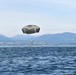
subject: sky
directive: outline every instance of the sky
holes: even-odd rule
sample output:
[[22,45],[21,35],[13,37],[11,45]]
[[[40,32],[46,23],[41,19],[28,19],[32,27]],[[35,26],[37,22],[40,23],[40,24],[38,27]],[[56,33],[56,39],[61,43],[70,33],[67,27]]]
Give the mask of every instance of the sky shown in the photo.
[[76,33],[76,0],[0,0],[0,34],[3,34],[10,37],[20,34],[23,34],[21,30],[23,27],[29,24],[33,24],[37,25],[41,28],[40,33],[36,34],[33,35],[51,34],[66,32],[71,32]]

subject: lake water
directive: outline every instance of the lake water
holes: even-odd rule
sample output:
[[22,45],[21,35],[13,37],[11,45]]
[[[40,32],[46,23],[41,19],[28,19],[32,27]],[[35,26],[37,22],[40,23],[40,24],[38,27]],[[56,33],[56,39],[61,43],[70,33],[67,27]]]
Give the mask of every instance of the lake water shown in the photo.
[[76,47],[1,47],[0,50],[0,75],[76,75]]

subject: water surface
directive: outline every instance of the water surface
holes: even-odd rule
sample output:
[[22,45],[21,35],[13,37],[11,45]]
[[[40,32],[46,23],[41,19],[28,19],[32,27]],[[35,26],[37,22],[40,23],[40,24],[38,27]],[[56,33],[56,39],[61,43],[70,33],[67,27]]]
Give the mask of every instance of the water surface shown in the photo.
[[76,75],[76,47],[1,47],[0,50],[0,75]]

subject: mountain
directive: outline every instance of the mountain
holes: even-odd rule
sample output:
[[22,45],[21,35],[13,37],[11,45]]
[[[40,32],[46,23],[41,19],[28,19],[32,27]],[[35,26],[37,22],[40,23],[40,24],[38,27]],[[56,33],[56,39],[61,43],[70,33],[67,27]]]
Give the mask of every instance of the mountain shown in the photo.
[[35,38],[34,36],[30,35],[17,35],[13,37],[12,36],[11,40],[26,40],[30,39]]
[[11,38],[5,36],[1,34],[0,35],[0,41],[19,41],[24,42],[25,41],[29,41],[33,40],[35,42],[39,42],[52,43],[76,43],[76,34],[74,33],[65,32],[65,33],[51,34],[46,34],[39,36],[25,35],[17,35]]
[[9,41],[11,39],[1,34],[0,35],[0,41]]
[[58,43],[76,43],[76,34],[74,33],[64,32],[66,33],[53,34],[47,34],[43,35],[35,39],[36,42],[36,39],[38,40],[37,41],[44,42],[45,40],[45,42]]
[[38,40],[37,41],[44,42],[59,43],[76,43],[76,34],[67,32],[63,33],[53,34],[47,34],[43,35],[35,39],[36,42],[36,39]]

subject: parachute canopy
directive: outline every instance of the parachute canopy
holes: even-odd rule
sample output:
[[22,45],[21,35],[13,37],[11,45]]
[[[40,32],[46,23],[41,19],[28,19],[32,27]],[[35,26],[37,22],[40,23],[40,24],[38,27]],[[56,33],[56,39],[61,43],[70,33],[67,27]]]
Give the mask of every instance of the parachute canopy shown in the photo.
[[23,33],[28,34],[38,33],[40,31],[40,27],[39,27],[35,25],[28,25],[24,27],[23,26],[22,31]]

